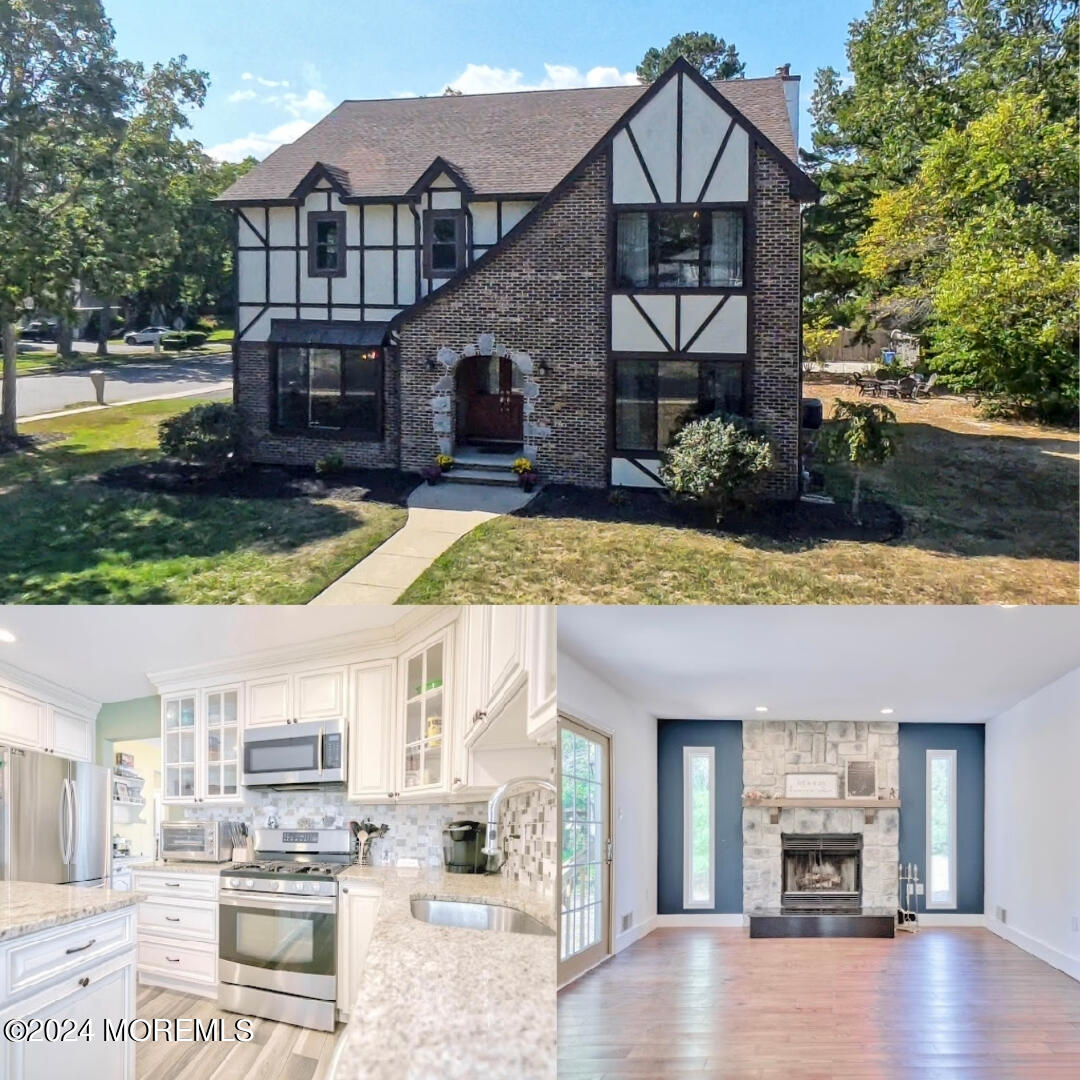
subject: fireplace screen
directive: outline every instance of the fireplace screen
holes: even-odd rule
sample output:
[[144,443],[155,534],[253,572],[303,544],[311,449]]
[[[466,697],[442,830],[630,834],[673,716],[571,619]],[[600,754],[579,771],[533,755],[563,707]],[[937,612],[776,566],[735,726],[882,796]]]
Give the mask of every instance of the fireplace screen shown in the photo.
[[782,834],[783,863],[781,909],[785,912],[859,913],[861,909],[861,860],[862,838],[860,834]]

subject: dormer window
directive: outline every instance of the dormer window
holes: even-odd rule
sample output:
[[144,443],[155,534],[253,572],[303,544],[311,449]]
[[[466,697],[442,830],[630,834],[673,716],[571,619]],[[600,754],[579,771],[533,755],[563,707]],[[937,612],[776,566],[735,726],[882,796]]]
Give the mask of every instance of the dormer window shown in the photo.
[[328,211],[308,213],[308,274],[313,277],[340,277],[346,274],[345,213],[341,211]]
[[427,210],[424,215],[424,275],[430,278],[449,278],[465,268],[465,215],[463,210]]

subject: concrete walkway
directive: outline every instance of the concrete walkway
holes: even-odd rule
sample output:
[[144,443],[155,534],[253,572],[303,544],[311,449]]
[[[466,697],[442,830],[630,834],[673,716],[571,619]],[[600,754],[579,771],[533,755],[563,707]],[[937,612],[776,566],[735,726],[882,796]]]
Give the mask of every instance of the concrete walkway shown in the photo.
[[442,483],[437,485],[420,485],[408,497],[408,516],[406,525],[309,603],[343,605],[378,603],[391,604],[451,545],[480,524],[524,507],[535,497],[536,491],[527,494],[519,489],[481,484]]

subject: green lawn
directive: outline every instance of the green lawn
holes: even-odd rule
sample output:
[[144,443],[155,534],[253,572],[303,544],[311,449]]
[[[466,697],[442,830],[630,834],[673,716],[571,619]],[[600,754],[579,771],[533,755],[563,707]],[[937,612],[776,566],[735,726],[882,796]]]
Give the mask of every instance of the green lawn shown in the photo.
[[[891,403],[901,420],[903,440],[896,460],[870,474],[867,494],[888,500],[904,516],[904,534],[891,542],[827,541],[782,541],[759,535],[737,535],[678,525],[644,523],[601,501],[593,515],[562,516],[556,499],[545,505],[543,493],[526,514],[494,519],[461,539],[403,594],[402,603],[702,604],[707,603],[1077,603],[1079,532],[1077,432],[979,420],[965,401],[948,397],[928,403]],[[843,498],[850,490],[849,477],[841,470],[830,476],[830,488]],[[828,401],[849,391],[835,386],[807,389]]]
[[[175,358],[176,354],[166,352],[156,353],[151,346],[134,352],[99,357],[91,353],[80,353],[67,357],[62,357],[55,351],[26,352],[18,354],[16,368],[18,374],[61,373],[72,371],[82,371],[92,368],[105,368],[167,360],[171,357]],[[218,342],[218,347],[203,346],[183,351],[186,357],[192,354],[210,356],[223,354],[226,350],[220,349],[220,341],[231,341],[232,331],[221,331],[230,334],[228,338],[218,340],[212,336],[207,342]]]
[[195,405],[191,399],[139,404],[22,425],[23,433],[48,438],[30,451],[0,455],[0,603],[303,603],[314,596],[404,524],[406,510],[390,503],[346,501],[327,497],[255,498],[145,492],[99,484],[98,475],[108,468],[155,458],[158,421]]

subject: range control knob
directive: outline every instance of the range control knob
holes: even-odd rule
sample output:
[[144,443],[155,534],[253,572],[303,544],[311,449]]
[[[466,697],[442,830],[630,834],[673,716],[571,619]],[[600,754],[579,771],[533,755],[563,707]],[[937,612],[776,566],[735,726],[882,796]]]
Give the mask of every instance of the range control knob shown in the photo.
[[302,891],[304,887],[304,881],[298,881],[293,884],[294,889],[297,891]]
[[230,888],[237,888],[240,884],[240,880],[234,877],[228,879],[228,884]]
[[249,888],[253,888],[255,883],[253,879],[245,879],[243,883],[244,887]]

